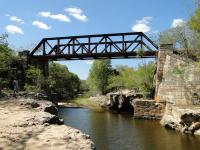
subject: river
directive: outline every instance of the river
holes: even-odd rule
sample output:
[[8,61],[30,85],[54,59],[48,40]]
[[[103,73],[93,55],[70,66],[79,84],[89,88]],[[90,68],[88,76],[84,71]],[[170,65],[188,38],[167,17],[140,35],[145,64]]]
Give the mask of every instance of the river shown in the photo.
[[96,146],[98,150],[200,150],[200,137],[196,137],[192,135],[183,134],[169,130],[167,130],[159,124],[159,121],[139,120],[133,119],[132,115],[122,114],[112,114],[114,113],[96,111],[88,109],[76,108],[59,108],[59,116],[63,118],[65,122],[65,124],[81,130],[83,132],[90,135]]

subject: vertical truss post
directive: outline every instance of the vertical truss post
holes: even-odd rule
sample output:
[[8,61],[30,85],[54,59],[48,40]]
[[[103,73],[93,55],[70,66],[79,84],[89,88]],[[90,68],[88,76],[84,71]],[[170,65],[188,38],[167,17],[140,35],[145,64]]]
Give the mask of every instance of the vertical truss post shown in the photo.
[[46,51],[45,40],[43,40],[43,55],[46,55]]
[[124,53],[126,48],[125,43],[125,35],[123,33],[122,38],[122,50]]
[[60,48],[60,39],[57,39],[57,45],[56,50],[56,54],[59,54]]
[[140,47],[142,51],[143,49],[143,36],[141,34],[140,39]]
[[105,53],[107,53],[107,36],[105,36]]
[[90,45],[91,41],[91,37],[88,37],[88,49],[90,54],[91,52],[91,43]]
[[72,48],[73,54],[75,54],[75,39],[73,37],[72,42],[73,43]]
[[68,47],[68,55],[70,55],[70,44]]

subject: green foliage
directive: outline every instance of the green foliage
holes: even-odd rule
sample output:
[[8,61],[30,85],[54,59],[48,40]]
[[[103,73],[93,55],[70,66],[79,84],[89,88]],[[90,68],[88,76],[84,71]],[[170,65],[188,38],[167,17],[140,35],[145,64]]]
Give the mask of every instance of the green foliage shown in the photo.
[[198,43],[197,41],[198,47],[197,49],[198,51],[196,54],[199,61],[200,63],[200,9],[197,9],[194,14],[190,19],[188,23],[191,29],[198,35],[197,37]]
[[24,89],[28,92],[30,92],[41,93],[41,88],[38,87],[34,85],[30,85],[26,83],[25,84]]
[[89,91],[89,85],[88,85],[86,80],[81,80],[80,88],[80,92],[84,92],[82,93],[87,92]]
[[47,79],[44,77],[40,69],[36,68],[32,66],[29,66],[29,68],[26,72],[26,79],[25,90],[31,92],[40,92],[45,93],[50,96],[54,93],[58,94],[58,98],[62,99],[63,98],[72,98],[78,94],[79,92],[81,82],[77,75],[76,75],[73,73],[69,72],[66,66],[56,63],[50,63],[49,66],[49,75]]
[[109,81],[109,88],[112,89],[118,89],[122,88],[133,89],[137,87],[136,83],[134,79],[134,76],[136,72],[134,69],[126,66],[117,66],[117,68],[116,69],[119,74],[120,75],[114,75],[110,76]]
[[62,98],[72,98],[77,94],[78,94],[80,88],[80,84],[81,84],[80,80],[77,75],[74,74],[70,72],[69,71],[66,66],[56,63],[51,63],[49,66],[49,75],[47,83],[48,83],[47,91],[53,93],[58,93],[61,99]]
[[154,94],[154,90],[155,88],[153,84],[153,81],[155,69],[155,65],[152,61],[151,63],[145,64],[141,66],[138,67],[135,80],[136,81],[138,86],[139,92],[144,93],[142,94],[146,97],[152,97]]
[[146,97],[150,97],[153,95],[154,91],[153,80],[155,67],[154,63],[148,63],[150,64],[139,66],[138,69],[134,69],[126,66],[119,66],[115,69],[119,72],[119,75],[115,75],[110,77],[109,88],[114,89],[121,89],[119,88],[126,89],[133,89],[137,92],[144,93],[142,94]]
[[200,33],[200,9],[197,9],[192,17],[190,18],[189,22],[189,26],[195,31],[199,33]]
[[29,67],[26,71],[26,83],[24,88],[26,89],[24,90],[31,92],[29,91],[36,92],[41,92],[42,90],[42,84],[44,84],[44,78],[40,69],[36,68],[33,66],[29,66]]
[[153,80],[154,76],[155,66],[152,62],[146,65],[142,65],[137,68],[139,69],[135,69],[125,66],[117,66],[115,70],[113,70],[111,66],[110,61],[106,60],[98,60],[93,63],[91,70],[90,68],[89,76],[87,80],[90,89],[93,93],[97,93],[104,94],[109,91],[117,90],[122,89],[128,89],[132,90],[133,89],[137,92],[143,93],[144,97],[149,97],[153,96],[154,92]]
[[87,82],[89,86],[91,91],[95,93],[104,94],[107,92],[108,88],[108,81],[109,77],[112,72],[111,61],[109,60],[95,60],[89,72],[89,76],[88,77]]
[[12,77],[13,79],[14,75],[14,72],[16,72],[12,67],[16,62],[17,58],[13,50],[8,47],[7,38],[8,37],[7,34],[4,34],[0,36],[0,90],[5,87],[9,87],[9,83]]

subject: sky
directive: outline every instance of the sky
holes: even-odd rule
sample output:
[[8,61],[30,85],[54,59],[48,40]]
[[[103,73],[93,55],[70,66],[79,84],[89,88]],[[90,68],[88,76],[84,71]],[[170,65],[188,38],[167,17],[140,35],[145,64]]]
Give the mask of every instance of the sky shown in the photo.
[[[188,20],[188,19],[193,13],[195,9],[195,5],[194,0],[53,0],[0,0],[0,34],[5,33],[9,34],[8,41],[11,47],[20,50],[27,49],[31,51],[34,46],[43,38],[47,37],[80,35],[91,34],[96,34],[126,32],[141,31],[148,35],[148,34],[155,35],[169,28],[172,28],[181,25]],[[93,62],[94,61],[88,61],[83,60],[79,61],[60,61],[59,63],[66,65],[69,70],[77,74],[82,79],[86,79],[90,68]],[[116,65],[126,65],[132,67],[136,67],[140,64],[146,63],[153,60],[151,59],[122,59],[118,60],[112,60],[112,64],[115,68]]]

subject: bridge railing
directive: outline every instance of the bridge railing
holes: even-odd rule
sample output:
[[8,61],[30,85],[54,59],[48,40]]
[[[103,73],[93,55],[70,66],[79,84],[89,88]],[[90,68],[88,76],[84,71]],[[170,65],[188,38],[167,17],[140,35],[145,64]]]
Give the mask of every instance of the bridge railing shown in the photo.
[[62,58],[67,59],[87,59],[92,58],[96,59],[101,58],[108,58],[131,57],[135,57],[139,54],[137,52],[142,50],[144,57],[155,57],[155,53],[158,49],[158,46],[149,38],[145,34],[141,32],[129,32],[127,33],[102,34],[75,36],[63,37],[43,38],[40,42],[33,50],[30,54],[30,56],[39,58],[48,59],[54,59],[54,60]]

